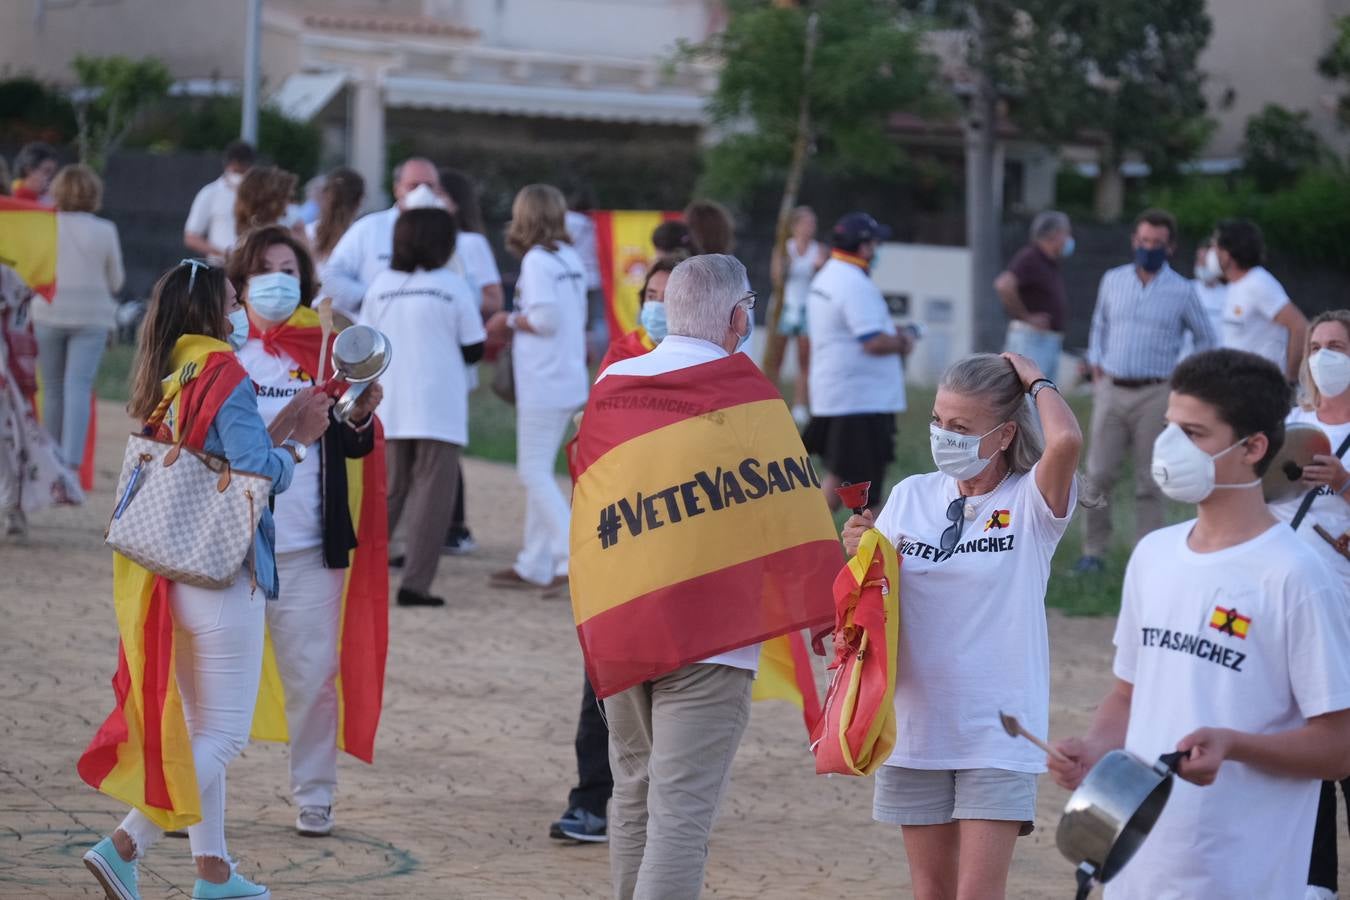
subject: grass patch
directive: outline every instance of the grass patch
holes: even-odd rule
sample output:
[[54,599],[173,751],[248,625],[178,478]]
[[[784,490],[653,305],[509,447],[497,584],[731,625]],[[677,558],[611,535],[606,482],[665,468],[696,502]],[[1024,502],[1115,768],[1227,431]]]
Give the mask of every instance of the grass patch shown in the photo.
[[135,352],[135,346],[124,344],[115,344],[107,349],[102,359],[95,381],[95,393],[100,399],[118,402],[124,404],[128,401],[130,374]]

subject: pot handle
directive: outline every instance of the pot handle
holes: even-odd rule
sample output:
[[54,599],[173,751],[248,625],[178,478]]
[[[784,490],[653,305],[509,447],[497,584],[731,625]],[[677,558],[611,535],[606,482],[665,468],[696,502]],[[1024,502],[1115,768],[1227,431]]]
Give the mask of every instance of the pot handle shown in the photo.
[[1166,775],[1171,775],[1175,773],[1182,759],[1189,759],[1190,755],[1190,750],[1184,751],[1175,751],[1163,754],[1159,757],[1157,765],[1163,767]]

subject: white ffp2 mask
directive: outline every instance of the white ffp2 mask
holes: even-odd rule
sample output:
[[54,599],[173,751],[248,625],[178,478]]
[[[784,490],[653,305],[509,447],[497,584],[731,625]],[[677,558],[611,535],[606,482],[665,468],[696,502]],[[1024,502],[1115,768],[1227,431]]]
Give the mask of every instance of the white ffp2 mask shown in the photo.
[[1319,392],[1325,397],[1336,397],[1350,387],[1350,357],[1338,351],[1322,348],[1308,358],[1309,372]]
[[1216,488],[1233,489],[1256,487],[1261,484],[1260,478],[1246,483],[1220,485],[1215,483],[1215,460],[1244,443],[1247,437],[1211,456],[1192,442],[1178,424],[1168,425],[1155,441],[1152,459],[1151,473],[1155,482],[1166,496],[1178,502],[1193,504],[1203,502]]

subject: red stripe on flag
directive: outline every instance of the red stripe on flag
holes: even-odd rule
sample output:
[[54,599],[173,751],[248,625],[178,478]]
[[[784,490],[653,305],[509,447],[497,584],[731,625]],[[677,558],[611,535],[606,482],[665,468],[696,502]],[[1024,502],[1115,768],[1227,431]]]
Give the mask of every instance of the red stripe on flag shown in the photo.
[[736,353],[723,359],[654,376],[611,375],[597,383],[587,404],[578,438],[574,472],[578,477],[597,459],[610,449],[655,429],[737,405],[771,399],[781,400],[781,394],[746,354]]
[[589,213],[595,229],[597,256],[601,275],[605,314],[609,339],[612,342],[622,337],[622,328],[615,316],[613,308],[614,287],[614,244],[612,211],[598,211]]
[[143,630],[145,665],[142,686],[142,707],[144,711],[144,743],[145,799],[147,804],[163,809],[174,809],[164,773],[163,714],[173,659],[173,623],[167,580],[157,577],[151,593]]
[[127,741],[129,734],[125,709],[132,685],[128,663],[123,646],[119,640],[117,668],[111,681],[116,701],[114,708],[97,732],[77,764],[77,769],[82,779],[92,787],[99,788],[107,776],[116,768],[118,761],[118,746]]
[[803,719],[809,735],[813,732],[822,714],[811,658],[801,631],[792,631],[787,636],[792,657],[794,678],[801,695]]
[[833,623],[834,605],[831,595],[811,596],[810,586],[824,584],[820,572],[834,572],[842,561],[842,551],[837,541],[815,541],[769,554],[655,590],[580,623],[577,630],[586,661],[588,675],[598,698],[603,698],[702,659],[773,638],[783,633]]
[[78,473],[82,489],[86,491],[92,491],[94,486],[96,451],[97,423],[97,396],[91,395],[89,416],[84,454]]

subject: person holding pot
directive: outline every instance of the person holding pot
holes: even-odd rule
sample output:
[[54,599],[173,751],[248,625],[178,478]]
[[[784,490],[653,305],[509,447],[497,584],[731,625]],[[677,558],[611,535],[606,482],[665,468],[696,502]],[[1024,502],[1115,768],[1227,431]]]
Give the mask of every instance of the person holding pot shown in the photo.
[[1054,742],[1064,759],[1047,759],[1057,784],[1073,790],[1107,751],[1122,748],[1148,762],[1174,750],[1186,753],[1175,769],[1180,778],[1151,832],[1128,865],[1106,886],[1110,900],[1155,900],[1162,897],[1303,898],[1321,780],[1350,776],[1350,614],[1343,585],[1310,548],[1269,510],[1261,493],[1261,476],[1282,445],[1291,394],[1277,365],[1251,352],[1223,349],[1199,353],[1180,363],[1170,380],[1166,428],[1153,445],[1152,476],[1170,500],[1197,505],[1197,518],[1156,531],[1139,542],[1127,567],[1115,637],[1114,685],[1103,701],[1086,736]]
[[[275,501],[276,557],[281,590],[276,601],[267,605],[267,628],[285,696],[262,708],[275,731],[262,737],[289,735],[291,791],[297,808],[296,831],[304,836],[326,836],[333,830],[339,719],[345,719],[345,749],[370,762],[360,745],[372,742],[380,704],[352,704],[349,689],[342,718],[336,684],[340,653],[367,657],[359,671],[374,673],[373,698],[382,693],[382,664],[387,636],[383,630],[371,631],[366,623],[387,618],[387,539],[384,528],[382,461],[370,458],[380,436],[372,413],[383,395],[377,382],[362,394],[345,423],[331,416],[322,437],[301,446],[290,489]],[[317,314],[310,309],[316,283],[311,256],[289,229],[274,225],[248,232],[230,257],[229,274],[244,301],[250,325],[248,340],[237,354],[256,390],[259,412],[270,427],[290,402],[326,380],[318,368],[323,336]],[[369,459],[357,474],[366,512],[365,492],[374,493],[375,515],[360,515],[354,524],[349,508],[349,459]],[[371,636],[369,641],[340,640],[340,635],[361,630]],[[360,731],[366,741],[352,739]]]
[[[1286,418],[1286,424],[1305,424],[1319,427],[1328,437],[1333,454],[1316,457],[1313,465],[1303,467],[1304,490],[1293,497],[1270,505],[1270,511],[1283,522],[1288,522],[1339,578],[1346,596],[1350,596],[1350,559],[1345,548],[1350,541],[1350,431],[1350,310],[1332,310],[1317,315],[1310,324],[1300,373],[1301,401]],[[1308,882],[1310,900],[1334,897],[1337,891],[1336,784],[1329,781],[1323,784],[1318,810]],[[1317,528],[1339,542],[1335,546],[1318,533]],[[1342,781],[1342,791],[1350,797],[1350,781]],[[1298,515],[1306,500],[1308,506],[1302,517]]]
[[1010,741],[1000,725],[999,710],[1014,714],[1033,731],[1048,728],[1049,656],[1044,600],[1052,556],[1066,529],[1076,500],[1076,474],[1083,439],[1076,419],[1055,386],[1028,357],[1007,353],[973,355],[955,363],[943,374],[933,406],[929,440],[937,472],[908,477],[893,489],[874,523],[872,511],[850,517],[843,530],[845,548],[852,556],[866,530],[875,526],[903,556],[900,572],[901,626],[895,699],[897,738],[894,752],[877,774],[873,819],[901,827],[916,899],[1003,897],[1016,838],[1031,833],[1035,812],[1036,774],[1044,770],[1043,758],[1030,743]]
[[569,424],[587,399],[589,387],[585,342],[586,278],[583,261],[569,243],[565,225],[566,202],[557,187],[537,183],[521,189],[514,201],[506,241],[509,250],[522,258],[513,311],[496,313],[487,324],[488,335],[511,343],[517,414],[517,473],[526,493],[524,544],[513,566],[490,576],[492,586],[510,588],[550,587],[567,583],[569,549],[570,505],[557,484],[554,465]]
[[[118,669],[113,681],[118,703],[79,761],[78,770],[85,782],[134,807],[116,830],[85,853],[83,860],[109,897],[138,898],[138,864],[167,829],[186,826],[198,877],[191,897],[267,900],[270,891],[238,874],[226,850],[224,823],[226,769],[247,743],[264,659],[265,603],[278,597],[273,518],[262,497],[263,506],[250,557],[230,587],[209,589],[168,581],[119,556],[114,556],[114,595],[121,640]],[[268,477],[274,496],[287,491],[304,448],[325,433],[331,399],[315,392],[301,395],[283,414],[290,425],[284,439],[270,433],[259,413],[255,388],[234,355],[248,337],[249,321],[224,270],[187,259],[160,278],[149,302],[131,378],[130,414],[158,436],[225,459],[235,469]],[[192,510],[165,510],[165,514],[188,523]]]

